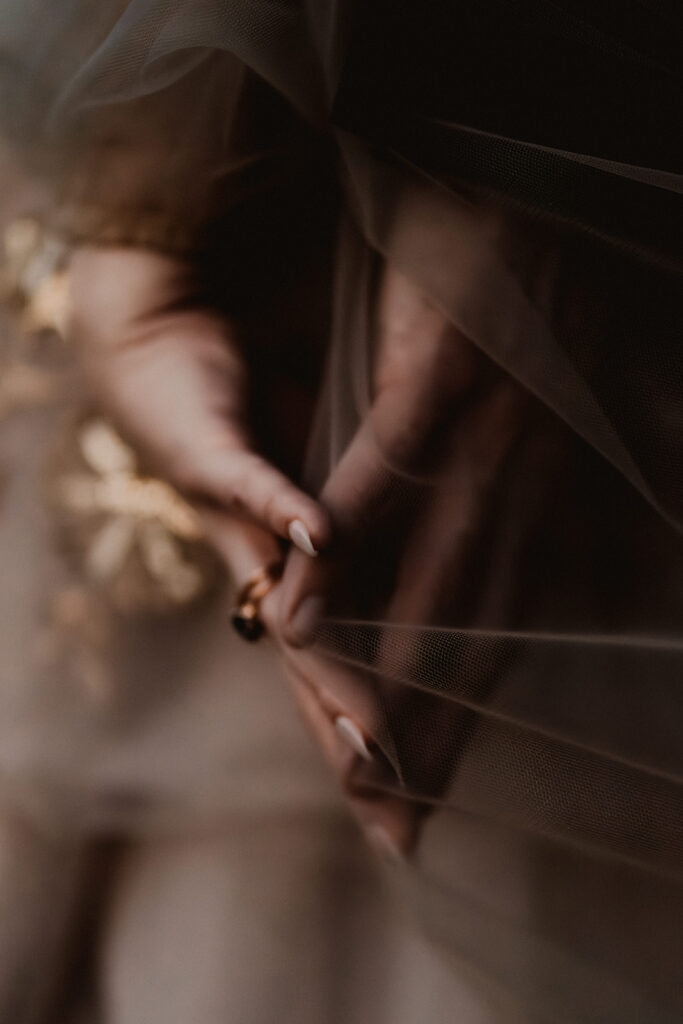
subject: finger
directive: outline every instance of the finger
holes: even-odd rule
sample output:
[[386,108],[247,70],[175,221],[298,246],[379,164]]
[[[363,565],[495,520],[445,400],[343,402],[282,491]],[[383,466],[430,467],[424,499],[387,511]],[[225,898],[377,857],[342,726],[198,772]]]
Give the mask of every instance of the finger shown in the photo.
[[[224,512],[210,506],[197,504],[196,508],[207,540],[211,543],[227,569],[237,591],[258,571],[281,565],[283,558],[282,546],[274,535],[256,524],[229,516]],[[270,638],[281,646],[277,632],[277,625],[279,621],[279,584],[275,583],[260,603],[259,616]]]
[[527,395],[514,381],[506,378],[498,381],[482,399],[465,410],[458,426],[453,452],[439,482],[431,489],[416,525],[403,548],[387,619],[393,623],[437,622],[443,613],[445,601],[452,616],[456,602],[470,585],[465,572],[465,562],[473,549],[503,462],[516,445],[522,428]]
[[[380,396],[370,416],[365,420],[321,492],[320,503],[328,510],[335,539],[334,544],[314,564],[292,557],[286,570],[282,593],[282,634],[293,647],[304,646],[311,641],[317,624],[324,613],[328,596],[334,588],[335,581],[344,570],[346,551],[359,543],[400,498],[395,465],[404,463],[421,443],[419,429],[406,431],[406,423],[415,423],[422,414],[412,411],[422,404],[422,397],[409,392],[404,399],[395,392],[388,391]],[[378,430],[388,442],[383,448],[378,439]]]
[[[414,623],[434,624],[453,619],[456,608],[461,609],[470,584],[464,571],[467,558],[477,541],[476,527],[487,520],[485,512],[495,480],[499,477],[502,462],[517,444],[523,420],[524,394],[512,381],[502,380],[482,401],[468,411],[459,427],[463,443],[455,449],[451,483],[433,494],[419,525],[406,545],[378,651],[377,671],[382,678],[395,681],[388,704],[391,731],[397,737],[397,751],[405,781],[417,794],[437,795],[447,788],[463,754],[474,719],[470,699],[450,701],[448,691],[439,683],[436,697],[417,693],[415,687],[433,692],[424,669],[425,631]],[[486,700],[497,676],[495,665],[489,656],[481,661],[474,688],[475,701]],[[467,683],[457,694],[468,697]]]
[[[389,511],[398,498],[395,473],[386,453],[380,448],[375,427],[377,421],[383,422],[386,435],[395,437],[395,446],[388,456],[406,452],[402,434],[402,420],[394,431],[389,420],[396,416],[396,403],[388,392],[380,398],[372,414],[363,423],[321,492],[320,503],[328,510],[334,534],[334,544],[313,563],[295,557],[291,558],[286,569],[282,593],[282,634],[293,647],[305,646],[312,638],[316,625],[324,613],[328,594],[333,591],[335,581],[344,570],[346,555]],[[411,395],[408,401],[412,404],[417,400]]]
[[294,559],[286,572],[282,593],[283,635],[293,647],[309,643],[338,573],[343,566],[345,549],[350,543],[358,543],[397,500],[397,479],[411,474],[416,465],[423,471],[441,457],[463,406],[463,398],[473,386],[481,366],[481,358],[469,341],[436,311],[426,306],[422,294],[401,276],[389,275],[380,302],[377,379],[378,389],[373,406],[322,491],[320,500],[330,513],[335,536],[335,549],[313,566]]
[[400,862],[412,850],[417,822],[416,808],[412,803],[373,788],[371,781],[363,782],[357,776],[366,762],[338,731],[335,718],[315,687],[298,675],[295,665],[290,659],[287,665],[287,673],[295,700],[305,723],[317,742],[333,772],[343,787],[351,808],[369,845],[383,860],[395,863]]
[[[285,574],[282,591],[283,636],[292,646],[301,647],[310,642],[325,611],[327,597],[340,573],[344,573],[344,547],[359,542],[401,499],[394,463],[412,459],[425,440],[418,430],[406,429],[406,423],[415,425],[419,415],[411,412],[415,405],[424,406],[425,396],[406,393],[403,400],[393,390],[380,397],[370,417],[366,419],[321,493],[321,502],[329,508],[335,531],[335,546],[314,564],[292,557]],[[421,550],[417,566],[413,558],[402,559],[402,564],[410,564],[411,585],[405,588],[410,608],[423,599],[427,608],[432,597],[420,593],[421,584],[432,585],[443,563],[443,537],[457,529],[464,538],[477,518],[476,513],[486,498],[501,461],[518,436],[526,394],[508,378],[498,381],[481,400],[461,407],[451,429],[451,449],[438,468],[459,484],[453,491],[453,506],[443,502],[434,504],[442,521],[424,527],[413,546]],[[376,423],[387,442],[380,446]]]
[[370,673],[353,668],[318,653],[284,650],[285,665],[291,668],[292,674],[307,684],[315,693],[323,709],[334,723],[341,717],[353,724],[353,729],[341,728],[342,732],[354,746],[354,734],[357,739],[355,746],[357,752],[367,760],[372,760],[372,752],[385,751],[387,734],[383,713]]
[[[322,659],[312,659],[297,653],[298,663],[289,656],[285,663],[293,695],[306,724],[321,749],[326,760],[348,796],[351,808],[371,848],[386,861],[397,862],[411,850],[416,823],[414,804],[372,789],[371,785],[359,781],[355,772],[358,762],[378,756],[375,745],[382,733],[375,700],[370,689],[360,683],[358,676],[341,666],[325,666]],[[217,550],[238,584],[259,568],[275,561],[281,556],[281,548],[273,535],[252,523],[235,519],[216,509],[199,505],[197,510],[207,537]],[[261,615],[270,633],[277,616],[278,586],[261,603]],[[349,731],[339,723],[352,723],[361,739],[361,751],[349,736]]]
[[294,484],[281,472],[256,453],[225,443],[196,455],[183,477],[184,490],[213,499],[224,511],[235,517],[249,520],[281,538],[290,540],[310,558],[329,545],[332,533],[329,515],[321,505]]

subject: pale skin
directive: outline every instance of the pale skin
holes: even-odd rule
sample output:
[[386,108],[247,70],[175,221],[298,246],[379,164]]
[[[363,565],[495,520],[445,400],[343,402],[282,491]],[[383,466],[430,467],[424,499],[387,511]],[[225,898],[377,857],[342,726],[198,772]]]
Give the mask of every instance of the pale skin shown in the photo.
[[[433,560],[435,573],[455,571],[467,530],[457,526],[472,521],[518,431],[524,398],[509,379],[493,376],[476,350],[410,280],[394,268],[386,267],[378,301],[374,401],[369,413],[316,500],[264,459],[254,446],[247,401],[249,367],[232,323],[196,302],[191,269],[180,261],[147,251],[88,247],[77,251],[72,262],[73,333],[79,345],[85,373],[100,404],[118,426],[148,456],[151,466],[196,503],[207,535],[239,584],[257,567],[279,560],[293,520],[303,522],[319,555],[314,558],[289,544],[282,583],[272,590],[260,609],[270,635],[281,651],[297,703],[339,779],[345,783],[358,756],[333,728],[336,716],[350,716],[371,748],[378,715],[372,688],[361,676],[314,656],[305,648],[339,572],[345,546],[362,534],[380,497],[376,485],[387,462],[408,467],[428,448],[436,424],[445,419],[452,434],[458,470],[466,479],[455,515],[449,559],[417,541],[405,559]],[[350,791],[352,808],[370,837],[380,828],[397,851],[408,851],[415,840],[414,806],[396,797]],[[419,621],[431,597],[409,586],[395,595],[396,621]],[[475,404],[464,400],[476,389],[481,396]]]

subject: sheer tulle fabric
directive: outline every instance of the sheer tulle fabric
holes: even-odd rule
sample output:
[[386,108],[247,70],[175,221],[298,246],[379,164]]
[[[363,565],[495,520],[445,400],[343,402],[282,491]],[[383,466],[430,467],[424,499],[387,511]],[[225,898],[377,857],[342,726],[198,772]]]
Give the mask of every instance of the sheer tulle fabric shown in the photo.
[[[417,808],[417,843],[407,881],[429,928],[493,987],[512,991],[526,1008],[552,1020],[673,1021],[679,1012],[675,965],[680,952],[682,844],[680,700],[683,586],[681,451],[683,166],[673,138],[683,85],[673,45],[683,28],[674,6],[629,4],[613,21],[582,3],[458,4],[399,5],[393,18],[383,2],[364,4],[362,13],[330,3],[134,1],[108,13],[107,31],[84,18],[86,4],[69,4],[69,17],[41,4],[21,5],[27,27],[40,7],[54,59],[43,63],[29,45],[14,46],[12,69],[24,62],[25,108],[44,113],[45,133],[65,148],[113,106],[174,86],[221,53],[267,80],[322,137],[334,134],[345,205],[338,243],[328,375],[308,453],[308,483],[319,490],[359,431],[382,457],[376,515],[359,537],[313,650],[288,656],[290,672],[319,676],[348,696],[349,684],[373,696],[375,741],[385,756],[380,767],[363,765],[348,786],[392,792]],[[438,440],[402,461],[384,449],[372,419],[378,268],[384,258],[412,278],[482,354],[492,376],[516,388],[514,432],[485,421],[471,451],[468,410],[456,405]],[[37,64],[60,81],[55,105],[36,103]],[[210,126],[218,114],[185,96],[185,123]],[[477,60],[479,91],[454,69],[468,44]],[[66,57],[76,21],[92,36],[75,56]],[[590,86],[590,108],[580,86],[564,89],[571,77]],[[20,15],[6,2],[6,21],[16,29]],[[217,155],[210,172],[226,171]]]

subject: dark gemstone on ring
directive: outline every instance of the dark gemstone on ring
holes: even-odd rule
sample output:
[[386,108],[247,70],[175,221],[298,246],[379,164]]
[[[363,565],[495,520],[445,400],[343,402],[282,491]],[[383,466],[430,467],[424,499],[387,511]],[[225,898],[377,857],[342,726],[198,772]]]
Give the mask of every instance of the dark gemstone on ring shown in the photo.
[[249,642],[255,642],[263,635],[264,629],[263,624],[258,616],[256,608],[252,605],[247,605],[239,608],[233,612],[231,620],[234,628],[241,638]]

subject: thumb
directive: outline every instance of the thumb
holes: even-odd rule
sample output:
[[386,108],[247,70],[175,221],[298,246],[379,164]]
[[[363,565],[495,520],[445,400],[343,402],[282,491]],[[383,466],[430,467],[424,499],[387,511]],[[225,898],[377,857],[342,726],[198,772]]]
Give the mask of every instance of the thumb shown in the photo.
[[230,516],[248,520],[283,540],[291,540],[310,557],[329,544],[331,533],[328,516],[320,504],[304,492],[283,473],[255,451],[234,443],[227,431],[216,445],[193,452],[182,475],[181,486],[185,491],[212,501]]

